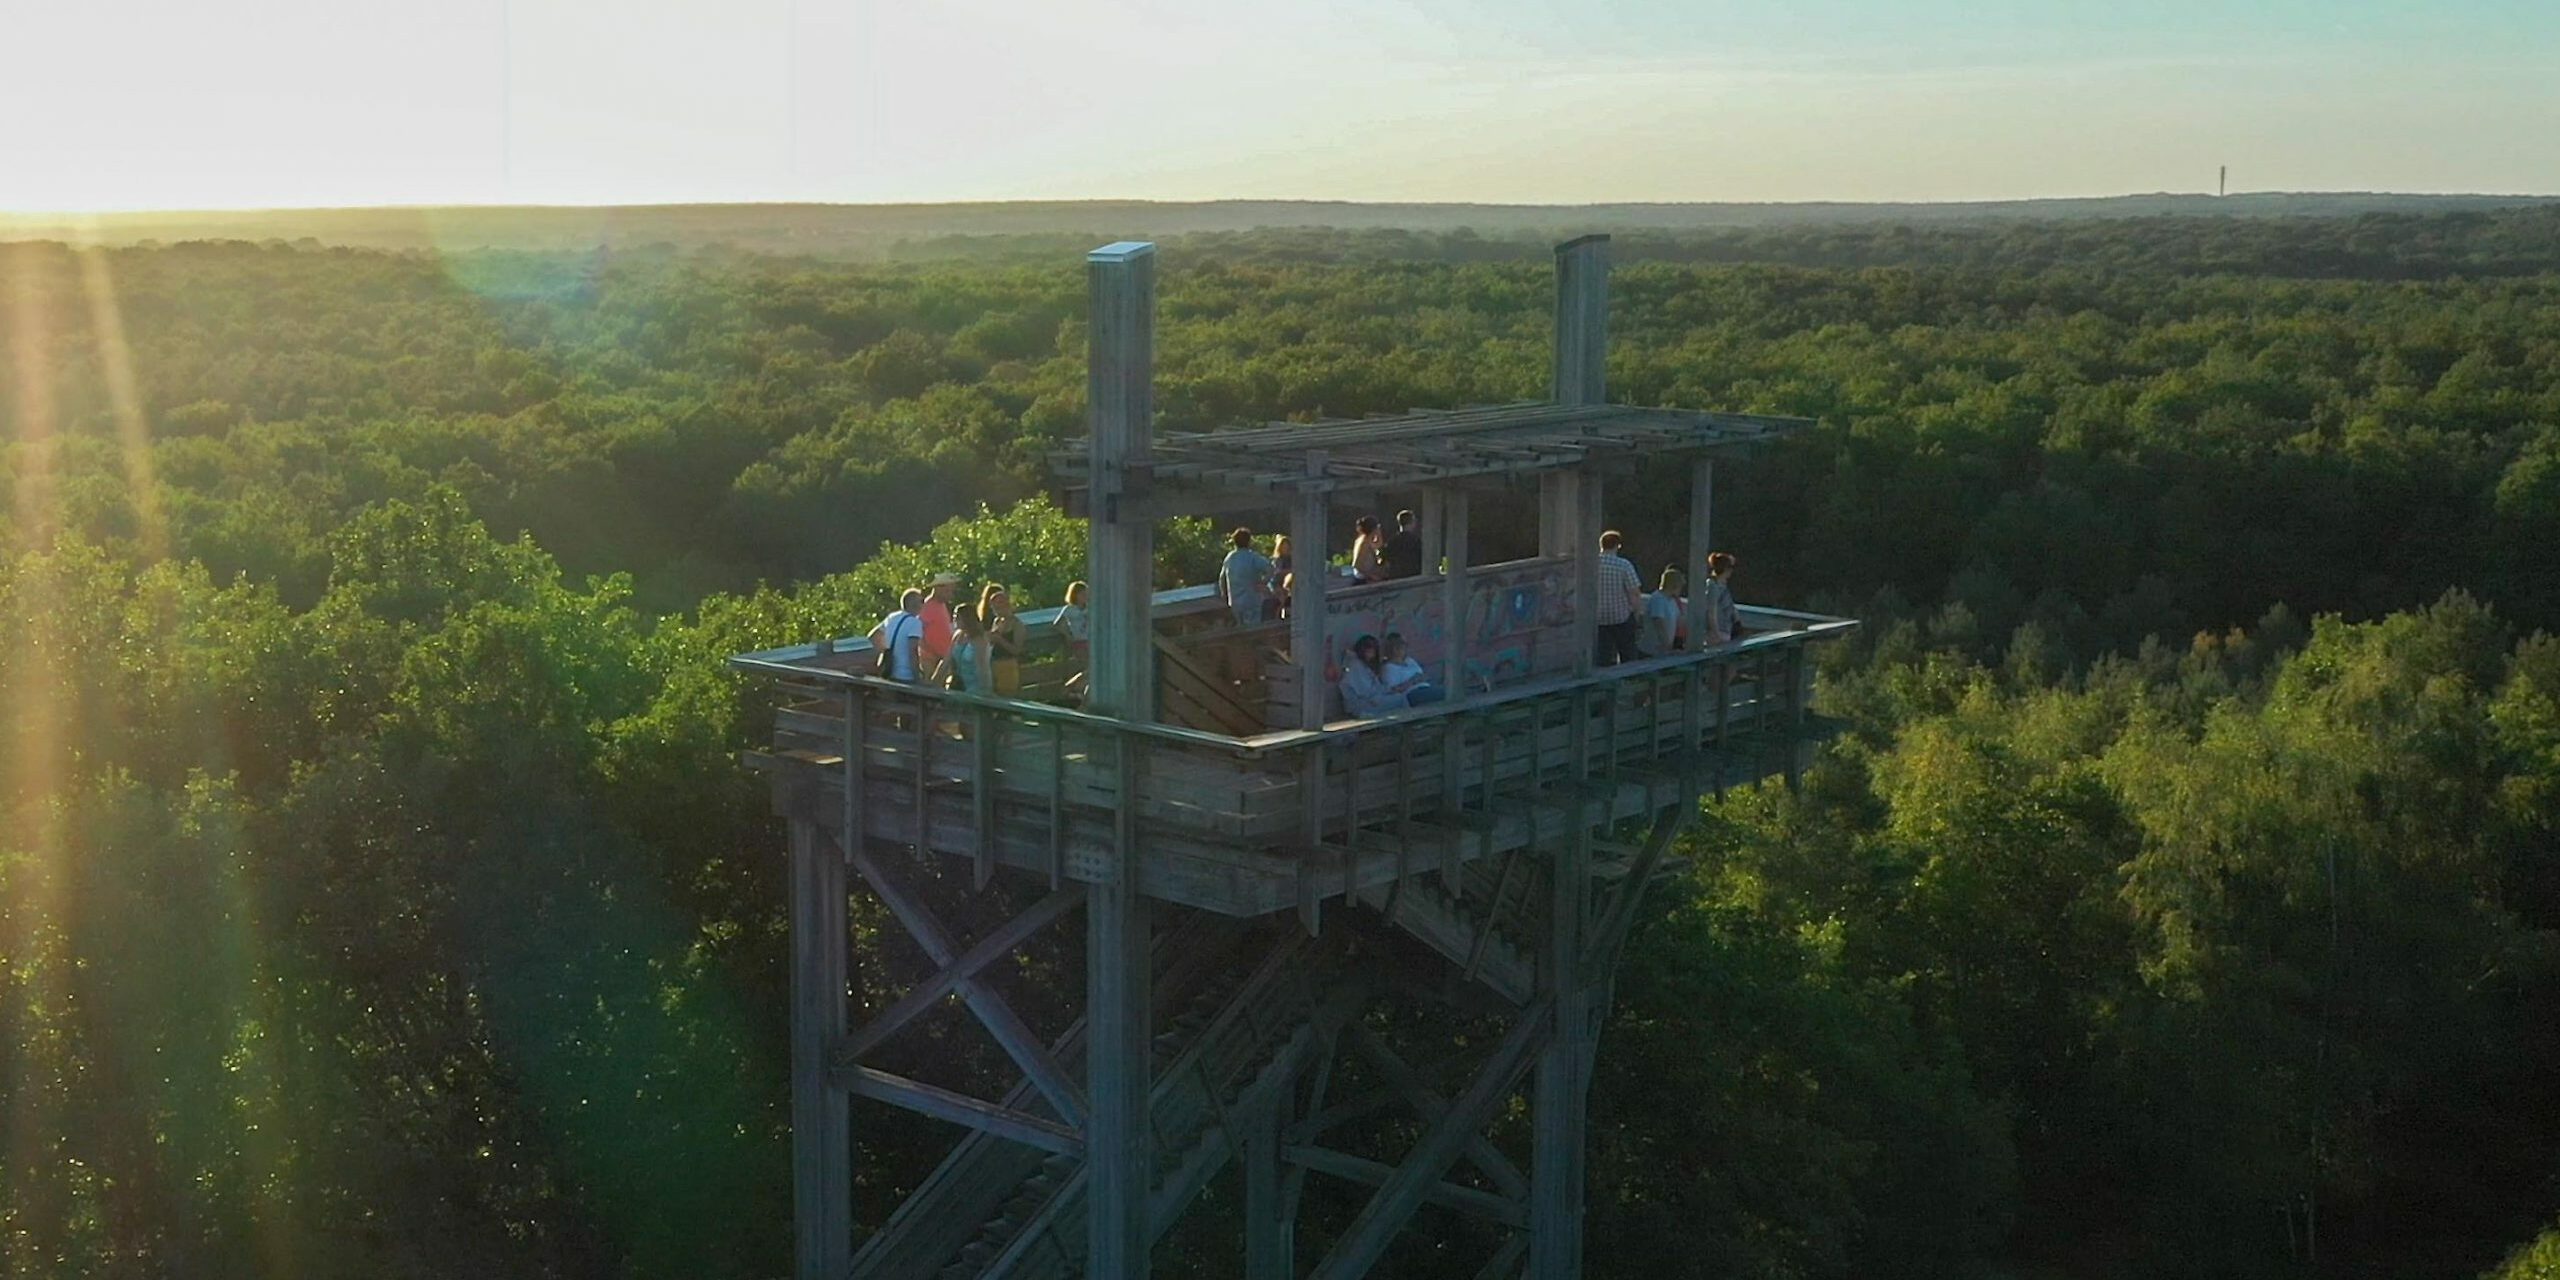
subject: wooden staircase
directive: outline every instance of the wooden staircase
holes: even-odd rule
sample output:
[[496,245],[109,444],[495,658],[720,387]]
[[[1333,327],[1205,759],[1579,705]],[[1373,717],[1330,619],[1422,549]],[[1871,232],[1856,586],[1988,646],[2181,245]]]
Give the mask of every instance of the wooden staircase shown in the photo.
[[[1241,1139],[1229,1118],[1267,1108],[1365,998],[1366,983],[1350,972],[1337,945],[1284,932],[1278,937],[1202,913],[1159,939],[1155,950],[1164,968],[1157,980],[1151,1117],[1158,1148],[1148,1216],[1155,1235],[1166,1232],[1238,1149]],[[1047,1153],[980,1133],[970,1134],[855,1256],[854,1277],[1033,1280],[1081,1274],[1085,1256],[1085,1166],[1079,1155]],[[1057,1054],[1081,1075],[1082,1023],[1060,1041]],[[1041,1102],[1026,1084],[1007,1097],[1006,1105],[1037,1111]],[[1239,947],[1250,936],[1263,945]]]

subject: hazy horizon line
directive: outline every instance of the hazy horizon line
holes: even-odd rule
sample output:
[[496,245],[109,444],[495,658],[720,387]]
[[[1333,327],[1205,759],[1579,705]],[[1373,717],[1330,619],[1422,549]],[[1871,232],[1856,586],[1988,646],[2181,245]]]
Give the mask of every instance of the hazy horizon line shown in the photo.
[[468,200],[305,205],[198,205],[133,208],[0,210],[0,219],[23,220],[110,218],[215,214],[347,213],[380,212],[738,208],[918,209],[1018,206],[1116,206],[1314,205],[1419,208],[1553,209],[1658,208],[1952,207],[2177,198],[2236,200],[2255,198],[2409,198],[2507,200],[2526,202],[2560,200],[2560,191],[2368,189],[2270,189],[2227,192],[2163,189],[2101,193],[1945,198],[1871,199],[1832,198],[1765,200],[1610,199],[1565,201],[1384,199],[1306,196],[1227,196],[1191,198],[1089,196],[879,201],[775,198],[771,199],[493,202]]

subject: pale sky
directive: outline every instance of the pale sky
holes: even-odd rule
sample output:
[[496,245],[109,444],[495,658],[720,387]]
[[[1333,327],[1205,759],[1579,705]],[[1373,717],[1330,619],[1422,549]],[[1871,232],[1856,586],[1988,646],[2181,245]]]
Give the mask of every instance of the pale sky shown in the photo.
[[2560,191],[2560,0],[1787,0],[901,0],[0,0],[0,211],[458,203],[609,203],[746,200],[923,201],[1037,198],[1297,198],[1565,203],[1637,200],[1955,200],[2208,189],[2226,162],[2236,190]]

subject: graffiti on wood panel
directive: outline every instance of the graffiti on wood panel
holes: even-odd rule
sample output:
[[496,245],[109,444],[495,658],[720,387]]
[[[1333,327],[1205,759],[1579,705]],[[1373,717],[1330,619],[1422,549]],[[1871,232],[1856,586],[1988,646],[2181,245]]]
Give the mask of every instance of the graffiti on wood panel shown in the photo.
[[1572,646],[1540,639],[1573,625],[1568,561],[1536,560],[1475,570],[1471,576],[1465,617],[1449,619],[1439,578],[1427,577],[1368,587],[1343,587],[1329,592],[1326,599],[1328,662],[1338,662],[1358,636],[1401,636],[1413,658],[1434,667],[1448,656],[1453,634],[1465,638],[1467,679],[1480,688],[1513,682],[1544,670],[1540,660],[1570,662]]

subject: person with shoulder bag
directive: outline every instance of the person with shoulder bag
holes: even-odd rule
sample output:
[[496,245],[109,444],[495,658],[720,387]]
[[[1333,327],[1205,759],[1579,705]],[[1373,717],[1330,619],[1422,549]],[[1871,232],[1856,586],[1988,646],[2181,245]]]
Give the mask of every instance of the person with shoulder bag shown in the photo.
[[873,674],[904,683],[916,683],[920,676],[919,664],[923,627],[921,612],[927,594],[920,588],[911,588],[903,593],[900,608],[883,619],[869,634],[869,640],[877,655]]

